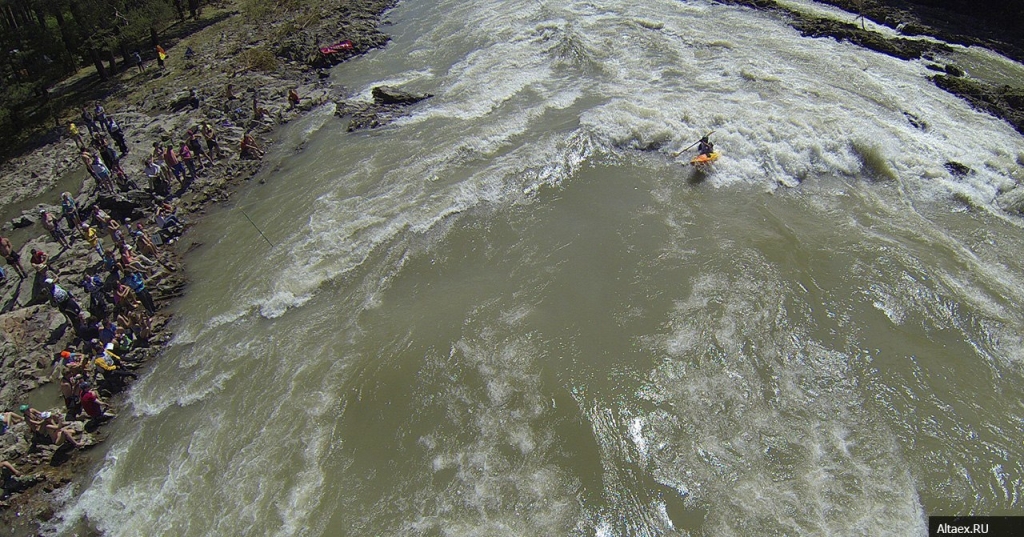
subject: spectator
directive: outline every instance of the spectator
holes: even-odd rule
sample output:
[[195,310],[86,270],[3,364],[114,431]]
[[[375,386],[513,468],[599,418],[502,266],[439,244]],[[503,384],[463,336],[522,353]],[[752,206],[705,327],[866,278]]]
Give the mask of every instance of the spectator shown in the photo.
[[104,289],[105,284],[102,278],[97,274],[93,274],[85,277],[80,285],[88,292],[90,297],[89,312],[94,318],[105,318],[109,311],[108,305],[109,300]]
[[202,163],[202,158],[205,157],[211,167],[214,165],[214,161],[210,155],[204,150],[201,135],[198,128],[193,130],[189,130],[187,136],[188,136],[187,143],[196,160]]
[[36,273],[37,282],[40,279],[44,280],[49,277],[49,256],[44,250],[31,249],[30,263]]
[[137,375],[124,367],[120,357],[112,352],[113,347],[113,343],[109,343],[96,356],[93,362],[96,368],[96,373],[102,376],[106,388],[112,392],[120,391],[123,387],[128,378],[136,379]]
[[70,192],[63,192],[61,195],[61,200],[62,214],[68,225],[69,230],[73,230],[77,229],[81,222],[81,218],[79,214],[77,204],[71,196]]
[[87,106],[82,106],[82,114],[81,116],[83,125],[85,126],[91,135],[98,130],[94,119],[89,111]]
[[165,163],[169,166],[180,186],[185,186],[184,175],[185,177],[185,165],[179,160],[178,156],[171,145],[167,145],[163,155]]
[[122,154],[127,154],[129,150],[126,143],[123,130],[113,117],[109,117],[106,127],[109,134],[114,140]]
[[69,323],[73,324],[81,312],[80,306],[71,294],[57,283],[53,278],[46,278],[45,283],[49,288],[50,296],[54,304],[61,313],[65,315]]
[[108,406],[105,402],[100,399],[98,395],[92,388],[92,384],[86,381],[82,381],[79,385],[81,405],[83,411],[97,424],[117,416],[107,412]]
[[197,178],[197,170],[192,153],[188,146],[187,142],[183,142],[179,149],[179,155],[182,161],[188,169],[190,176],[190,181],[195,181]]
[[81,134],[78,128],[74,122],[69,122],[68,131],[72,138],[75,142],[78,149],[81,150],[85,149],[87,147]]
[[242,158],[255,159],[261,159],[264,155],[263,149],[257,144],[255,140],[249,132],[246,132],[243,136],[240,143],[241,155]]
[[38,476],[26,476],[21,474],[14,465],[5,460],[0,462],[0,490],[2,490],[0,497],[23,491],[42,479]]
[[[94,109],[94,113],[93,117],[96,123],[101,126],[106,124],[107,117],[104,108],[101,103],[97,102]],[[99,131],[98,127],[96,131]]]
[[54,216],[44,209],[40,209],[40,213],[41,223],[45,230],[47,230],[51,237],[65,249],[70,247],[70,243],[66,235],[60,227],[59,221],[54,218]]
[[130,288],[142,303],[146,310],[151,315],[156,312],[156,307],[154,301],[150,292],[146,289],[144,279],[141,273],[135,270],[125,269],[129,271],[121,281]]
[[0,416],[0,435],[5,434],[7,430],[15,425],[24,421],[23,418],[14,412],[3,412]]
[[132,57],[135,64],[139,70],[140,73],[144,73],[145,71],[144,63],[139,50],[132,51]]
[[202,124],[201,131],[206,142],[208,154],[214,159],[218,159],[221,157],[219,144],[217,140],[217,134],[209,122],[205,122]]
[[20,263],[20,255],[7,237],[0,237],[0,255],[6,260],[9,265],[13,266],[21,278],[27,278],[27,273]]
[[101,160],[100,156],[95,156],[91,164],[91,168],[96,179],[99,187],[111,193],[115,192],[114,184],[111,178],[111,173],[109,168]]

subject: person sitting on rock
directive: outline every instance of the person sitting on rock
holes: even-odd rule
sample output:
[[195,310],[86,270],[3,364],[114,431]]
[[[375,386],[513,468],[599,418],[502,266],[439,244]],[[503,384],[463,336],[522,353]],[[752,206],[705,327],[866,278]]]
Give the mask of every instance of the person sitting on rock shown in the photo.
[[8,411],[0,414],[0,434],[5,434],[7,430],[11,428],[15,425],[24,421],[24,419],[16,413]]
[[135,224],[134,228],[131,232],[137,250],[143,254],[157,258],[159,258],[159,251],[149,235],[145,230],[143,224],[140,222]]
[[93,363],[96,368],[96,373],[101,376],[103,386],[112,393],[118,392],[123,389],[128,379],[136,379],[137,375],[131,371],[127,371],[123,364],[120,357],[112,352],[114,346],[112,343],[108,343],[102,352],[95,356]]
[[104,422],[117,416],[108,412],[107,410],[109,406],[99,398],[98,394],[92,389],[92,384],[86,381],[82,381],[79,385],[80,396],[82,409],[89,418],[94,422],[98,424]]
[[270,112],[265,108],[259,105],[258,101],[258,97],[254,90],[252,104],[253,112],[253,116],[255,120],[262,120],[265,116],[269,116]]
[[86,341],[96,338],[98,338],[98,334],[101,327],[96,318],[87,318],[83,315],[80,315],[72,326],[76,336],[81,340]]
[[114,302],[116,307],[116,311],[131,311],[137,308],[141,305],[138,300],[134,292],[129,286],[119,281],[116,285],[116,291],[114,297]]
[[102,230],[106,230],[112,219],[112,217],[98,205],[94,205],[91,215],[96,226]]
[[0,461],[0,490],[2,490],[1,498],[25,490],[41,480],[42,479],[39,475],[27,476],[23,475],[17,470],[15,466],[8,461]]
[[176,208],[167,203],[163,203],[157,207],[155,217],[155,222],[158,227],[158,233],[164,243],[170,243],[183,232],[183,225],[176,215]]
[[253,136],[247,131],[243,136],[240,143],[241,158],[259,160],[264,156],[264,151],[257,143]]
[[27,424],[30,431],[34,434],[45,434],[45,426],[57,423],[57,416],[48,411],[40,411],[25,404],[18,408]]
[[156,308],[154,300],[150,292],[146,289],[143,275],[139,271],[129,270],[121,282],[131,288],[135,295],[141,301],[147,312],[151,315],[156,312]]
[[87,372],[88,363],[85,354],[74,352],[68,349],[66,349],[60,352],[60,362],[67,372],[73,376],[84,376]]
[[75,448],[81,448],[83,444],[74,438],[75,431],[67,426],[61,421],[55,422],[44,425],[43,432],[50,440],[54,446],[60,447],[67,442]]

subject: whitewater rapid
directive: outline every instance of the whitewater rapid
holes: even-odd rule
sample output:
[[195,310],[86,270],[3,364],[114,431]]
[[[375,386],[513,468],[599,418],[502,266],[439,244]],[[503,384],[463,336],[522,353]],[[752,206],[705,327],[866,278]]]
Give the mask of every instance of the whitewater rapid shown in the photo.
[[[924,62],[898,60],[830,39],[804,39],[778,15],[705,2],[406,0],[389,14],[390,45],[334,69],[331,81],[358,99],[382,84],[435,95],[383,129],[351,134],[328,106],[284,127],[258,183],[191,231],[201,245],[188,259],[194,283],[176,308],[174,342],[129,395],[95,474],[69,488],[52,532],[69,534],[87,523],[110,535],[577,535],[924,534],[929,513],[1021,514],[1022,316],[1021,220],[998,209],[998,200],[1022,178],[1024,141],[1011,127],[932,85]],[[708,173],[695,171],[670,155],[708,132],[724,155]],[[950,59],[998,67],[1003,76],[1024,78],[1024,67],[989,53],[959,49]],[[844,17],[841,12],[794,0],[786,5]],[[275,244],[270,249],[239,210],[245,210]],[[968,163],[974,172],[956,177],[943,164]]]

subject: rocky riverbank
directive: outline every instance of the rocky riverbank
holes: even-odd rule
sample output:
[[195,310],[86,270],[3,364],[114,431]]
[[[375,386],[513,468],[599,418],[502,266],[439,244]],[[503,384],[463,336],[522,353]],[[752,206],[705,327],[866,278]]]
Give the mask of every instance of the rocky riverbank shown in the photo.
[[[60,353],[66,349],[78,351],[87,347],[82,325],[76,326],[56,307],[43,280],[51,277],[87,310],[91,296],[80,284],[89,274],[108,274],[103,256],[85,239],[62,223],[71,245],[62,245],[39,225],[41,209],[60,216],[60,190],[70,190],[83,216],[98,207],[114,221],[141,227],[150,237],[159,237],[164,214],[156,214],[164,200],[156,197],[143,170],[155,144],[180,146],[189,130],[208,123],[216,132],[221,155],[192,181],[170,184],[179,192],[168,199],[187,229],[211,203],[226,201],[234,190],[259,172],[261,160],[242,158],[238,147],[247,133],[265,148],[271,142],[274,128],[325,102],[335,101],[339,109],[359,112],[353,127],[380,125],[397,114],[394,103],[350,101],[347,88],[332,84],[324,68],[386,44],[389,38],[379,30],[382,15],[395,0],[328,0],[290,10],[241,1],[208,10],[188,28],[169,28],[161,45],[168,54],[164,69],[150,61],[143,71],[128,65],[110,81],[102,82],[88,70],[51,91],[82,93],[79,105],[92,110],[97,103],[123,128],[127,150],[119,164],[139,188],[128,187],[116,193],[104,193],[83,166],[78,146],[66,131],[67,122],[80,120],[80,107],[64,111],[63,125],[42,136],[33,150],[0,165],[0,204],[12,219],[0,234],[10,238],[29,276],[21,279],[12,266],[5,266],[7,277],[0,285],[0,412],[14,411],[27,402],[59,416],[67,411],[58,389]],[[79,417],[66,424],[84,448],[68,450],[34,438],[25,422],[14,424],[0,437],[0,460],[10,461],[27,479],[0,502],[0,523],[17,535],[31,535],[54,514],[48,494],[68,484],[80,469],[95,463],[88,447],[104,440],[104,430]],[[127,370],[143,370],[169,339],[167,303],[187,289],[186,271],[180,269],[186,240],[160,246],[150,255],[159,265],[147,267],[145,285],[157,303],[147,340],[137,341],[123,356]],[[45,274],[37,276],[29,261],[34,250],[46,253]],[[116,227],[100,238],[110,248]],[[289,102],[290,89],[299,95],[298,103]],[[117,393],[111,397],[116,412]],[[118,285],[108,277],[108,287]]]

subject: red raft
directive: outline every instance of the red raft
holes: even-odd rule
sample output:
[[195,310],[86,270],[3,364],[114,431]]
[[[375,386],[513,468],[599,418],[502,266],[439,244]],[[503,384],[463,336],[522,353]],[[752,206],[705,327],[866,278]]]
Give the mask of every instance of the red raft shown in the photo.
[[329,46],[318,48],[322,54],[327,56],[344,52],[349,52],[353,51],[354,47],[353,43],[349,40],[345,40]]

